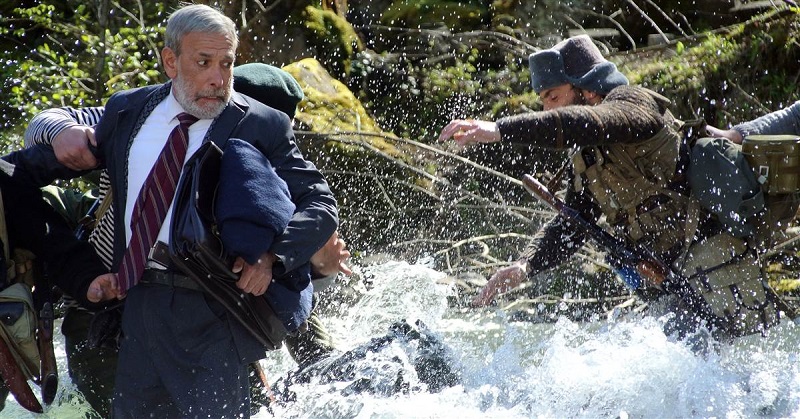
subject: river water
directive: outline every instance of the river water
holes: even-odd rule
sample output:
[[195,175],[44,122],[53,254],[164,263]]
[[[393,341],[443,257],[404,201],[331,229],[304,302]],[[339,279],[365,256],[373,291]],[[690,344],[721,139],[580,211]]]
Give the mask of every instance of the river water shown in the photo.
[[[323,318],[341,349],[349,349],[387,333],[387,327],[397,320],[420,321],[449,348],[454,369],[460,376],[460,382],[437,392],[428,392],[411,367],[403,376],[411,385],[407,391],[391,395],[342,391],[350,383],[313,381],[289,387],[297,398],[294,402],[273,406],[273,413],[263,409],[256,418],[609,418],[707,418],[800,417],[800,348],[800,327],[786,320],[766,336],[745,337],[706,356],[695,355],[688,347],[665,336],[661,330],[662,319],[649,317],[576,323],[563,319],[549,325],[510,321],[506,313],[493,309],[482,311],[448,309],[448,297],[454,291],[441,283],[445,275],[424,265],[392,261],[358,269],[371,283],[358,300]],[[20,408],[10,397],[0,416],[14,418],[46,417],[57,418],[82,418],[87,409],[67,377],[62,341],[56,341],[61,383],[56,402],[42,415],[34,415]],[[271,382],[284,376],[296,366],[283,349],[270,353],[263,363]],[[376,382],[394,374],[384,362],[367,356],[356,375],[375,377]],[[399,343],[384,348],[388,358],[403,366],[412,350]]]

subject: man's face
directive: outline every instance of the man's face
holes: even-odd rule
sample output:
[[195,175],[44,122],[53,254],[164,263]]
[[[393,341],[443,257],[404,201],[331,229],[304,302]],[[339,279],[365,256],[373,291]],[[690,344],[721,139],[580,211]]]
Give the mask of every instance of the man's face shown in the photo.
[[543,90],[539,95],[543,103],[544,110],[550,110],[571,105],[583,105],[588,103],[579,89],[570,84],[564,84],[552,88]]
[[187,112],[201,119],[212,119],[219,115],[225,107],[231,96],[233,74],[232,73],[235,54],[234,47],[234,42],[223,35],[199,32],[191,32],[184,36],[181,42],[181,52],[178,57],[170,48],[165,48],[162,53],[166,72],[173,82],[173,91],[176,99]]

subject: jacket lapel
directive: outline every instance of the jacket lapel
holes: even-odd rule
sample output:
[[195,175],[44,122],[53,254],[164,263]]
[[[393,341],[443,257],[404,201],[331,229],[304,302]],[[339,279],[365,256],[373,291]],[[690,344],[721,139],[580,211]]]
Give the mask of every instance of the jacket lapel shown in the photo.
[[216,144],[220,149],[224,149],[224,145],[231,136],[235,129],[243,118],[246,113],[249,106],[245,100],[237,93],[233,92],[231,99],[226,107],[214,123],[208,139]]
[[118,179],[127,179],[127,165],[128,153],[135,133],[140,129],[147,117],[152,111],[152,107],[157,106],[159,101],[152,104],[150,108],[146,108],[153,98],[154,95],[163,95],[164,89],[168,90],[170,87],[170,82],[156,87],[145,94],[137,95],[133,94],[128,97],[129,104],[121,109],[117,115],[115,137],[119,139],[111,157],[113,163],[109,165],[109,169],[113,171],[113,175]]

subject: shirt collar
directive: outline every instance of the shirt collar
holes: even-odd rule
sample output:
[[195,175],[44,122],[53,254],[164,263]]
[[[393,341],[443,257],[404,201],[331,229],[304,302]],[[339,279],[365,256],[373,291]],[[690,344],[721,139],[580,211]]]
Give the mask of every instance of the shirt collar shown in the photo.
[[[174,92],[171,90],[164,103],[164,114],[168,119],[169,122],[172,122],[181,112],[186,112],[179,102],[175,99]],[[172,88],[174,89],[174,85]]]

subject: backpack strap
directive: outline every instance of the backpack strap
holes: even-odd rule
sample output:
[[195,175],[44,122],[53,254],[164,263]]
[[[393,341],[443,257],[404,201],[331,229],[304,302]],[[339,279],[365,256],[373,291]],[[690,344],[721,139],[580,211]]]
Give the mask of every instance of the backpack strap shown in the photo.
[[88,236],[97,226],[101,219],[110,208],[113,202],[113,195],[111,187],[109,185],[102,198],[94,202],[86,214],[77,222],[78,226],[75,233],[76,237],[84,241]]
[[113,202],[113,189],[109,186],[105,195],[101,201],[98,207],[94,213],[94,217],[92,227],[94,228],[102,217],[108,211],[111,206]]

